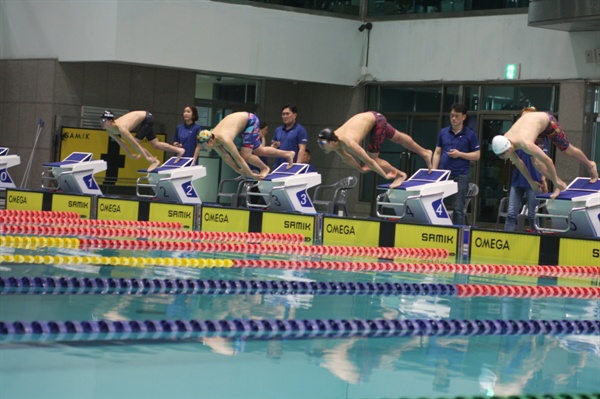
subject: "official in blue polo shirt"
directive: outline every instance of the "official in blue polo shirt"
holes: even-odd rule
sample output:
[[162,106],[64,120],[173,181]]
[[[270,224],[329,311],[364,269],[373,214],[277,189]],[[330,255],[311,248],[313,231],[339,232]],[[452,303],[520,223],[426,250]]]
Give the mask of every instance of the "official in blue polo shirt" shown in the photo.
[[[509,195],[509,201],[506,220],[504,228],[505,231],[515,231],[517,219],[521,209],[521,203],[524,196],[526,200],[527,205],[529,228],[528,232],[536,232],[535,218],[536,210],[539,203],[536,197],[539,191],[533,189],[526,178],[519,170],[515,168],[513,173]],[[536,181],[540,183],[544,186],[543,192],[548,192],[547,185],[545,178],[541,174],[534,166],[530,155],[521,150],[515,150],[516,153],[524,163],[531,177]],[[543,152],[547,153],[547,147],[544,142]]]
[[469,188],[470,176],[470,162],[480,160],[480,148],[477,135],[474,131],[465,125],[465,121],[467,117],[467,108],[462,104],[455,104],[451,106],[450,117],[451,125],[444,128],[439,132],[432,163],[434,169],[440,169],[451,170],[450,178],[457,182],[458,191],[454,198],[453,224],[458,225],[464,225],[466,211],[465,207],[466,197]]
[[[294,151],[296,155],[294,159],[295,163],[299,162],[304,159],[304,154],[308,140],[308,134],[305,128],[296,121],[298,115],[297,106],[288,104],[282,108],[282,115],[283,125],[276,128],[273,137],[271,146],[286,151]],[[282,163],[287,162],[286,158],[276,158],[274,164],[274,169]]]

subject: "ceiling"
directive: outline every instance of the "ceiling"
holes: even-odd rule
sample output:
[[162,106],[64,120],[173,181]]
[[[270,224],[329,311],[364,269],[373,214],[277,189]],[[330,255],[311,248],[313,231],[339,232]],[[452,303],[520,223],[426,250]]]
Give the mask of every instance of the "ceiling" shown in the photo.
[[528,22],[529,26],[559,30],[572,32],[587,31],[600,31],[600,1],[596,0],[530,0],[528,12]]

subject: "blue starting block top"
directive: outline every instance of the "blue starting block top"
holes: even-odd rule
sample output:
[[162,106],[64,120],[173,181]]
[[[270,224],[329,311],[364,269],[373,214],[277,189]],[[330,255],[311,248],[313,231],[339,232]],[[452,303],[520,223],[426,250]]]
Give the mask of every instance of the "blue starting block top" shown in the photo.
[[[430,174],[427,169],[420,169],[408,179],[403,182],[400,186],[395,188],[400,190],[424,185],[425,184],[433,183],[447,180],[451,172],[447,170],[433,169]],[[386,189],[386,190],[390,188],[391,183],[384,184],[378,185],[378,189]]]
[[59,162],[55,162],[43,164],[43,166],[50,167],[60,167],[66,165],[74,164],[91,161],[93,155],[92,153],[76,152],[72,152],[68,157],[63,160]]
[[263,180],[273,180],[301,174],[308,173],[309,164],[295,164],[289,169],[287,169],[288,163],[284,163],[280,165]]
[[171,157],[165,162],[160,166],[149,172],[145,169],[138,170],[138,172],[145,173],[158,173],[162,171],[169,171],[185,167],[193,166],[193,158],[189,157],[184,157],[180,158],[178,162],[176,162],[177,157]]
[[4,156],[8,155],[9,149],[9,148],[4,147],[0,147],[0,156]]
[[[596,194],[600,195],[600,179],[594,183],[590,183],[590,178],[578,177],[570,183],[564,191],[560,192],[558,196],[554,199],[559,200],[570,200],[575,199],[582,196],[586,196],[592,194]],[[551,193],[543,193],[536,195],[536,198],[541,199],[550,199]]]

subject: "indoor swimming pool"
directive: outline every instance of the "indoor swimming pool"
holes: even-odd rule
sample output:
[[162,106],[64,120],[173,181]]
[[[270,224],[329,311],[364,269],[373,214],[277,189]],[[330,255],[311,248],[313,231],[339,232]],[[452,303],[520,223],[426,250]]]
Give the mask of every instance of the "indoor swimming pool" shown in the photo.
[[[395,256],[366,251],[331,253],[318,250],[292,254],[295,244],[248,243],[246,235],[226,235],[206,251],[196,251],[179,244],[149,249],[130,249],[126,244],[112,245],[109,241],[123,240],[115,229],[111,238],[55,237],[25,234],[0,234],[0,398],[335,398],[362,399],[529,395],[569,393],[588,394],[600,391],[600,305],[598,299],[598,268],[565,268],[559,279],[542,267],[484,268],[456,264],[438,254],[409,253]],[[247,251],[253,245],[269,249]],[[164,241],[178,242],[177,236]]]

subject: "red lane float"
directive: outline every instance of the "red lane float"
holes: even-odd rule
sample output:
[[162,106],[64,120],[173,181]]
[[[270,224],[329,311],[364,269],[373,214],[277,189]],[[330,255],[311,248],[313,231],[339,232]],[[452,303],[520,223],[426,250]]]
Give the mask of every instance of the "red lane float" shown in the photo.
[[590,299],[596,299],[600,298],[600,287],[578,287],[556,286],[516,286],[510,285],[506,286],[500,285],[479,285],[457,284],[457,297],[504,297],[525,298],[548,297],[567,298]]
[[0,216],[19,217],[47,217],[66,218],[70,218],[77,219],[81,216],[75,212],[65,211],[46,211],[24,210],[0,210]]
[[[448,258],[449,252],[444,249],[438,249],[379,247],[328,246],[289,245],[277,244],[264,244],[258,245],[254,244],[236,243],[193,242],[188,242],[190,250],[207,253],[217,253],[228,252],[254,254],[290,254],[302,256],[318,255],[351,256],[364,256],[390,259],[400,257],[432,258]],[[79,249],[105,248],[129,250],[133,249],[148,250],[180,250],[181,244],[175,241],[161,241],[105,240],[87,239],[80,239]]]
[[304,240],[304,236],[300,234],[284,234],[251,232],[247,233],[230,233],[182,230],[162,229],[144,229],[109,227],[80,227],[72,225],[85,225],[70,222],[64,226],[57,226],[57,222],[50,225],[18,224],[3,224],[0,217],[0,232],[6,234],[18,234],[45,235],[57,237],[65,236],[74,237],[126,238],[138,238],[180,240],[223,241],[241,241],[252,244],[266,243],[287,244],[301,244]]
[[[269,242],[276,243],[290,243],[299,244],[304,242],[304,236],[299,234],[264,233],[254,232],[245,233],[241,232],[205,232],[181,230],[182,226],[179,222],[140,221],[120,220],[79,219],[59,217],[31,216],[20,216],[0,215],[0,225],[8,226],[4,231],[8,234],[19,234],[23,233],[20,229],[26,226],[33,225],[57,228],[62,227],[72,227],[76,226],[102,228],[121,228],[115,231],[117,237],[138,237],[180,239],[193,239],[223,241],[231,241],[240,240],[251,243]],[[105,232],[94,233],[94,230],[80,230],[77,235],[109,237],[112,236]],[[166,229],[154,231],[141,236],[139,228]],[[40,230],[47,231],[52,235],[63,235],[61,230],[54,231],[50,230]],[[32,232],[27,234],[35,234],[36,229]],[[177,229],[175,233],[170,229]]]
[[350,271],[380,271],[422,273],[457,273],[473,275],[516,275],[538,277],[600,277],[600,268],[591,266],[546,266],[524,265],[497,265],[430,263],[392,263],[360,262],[310,261],[274,260],[233,259],[233,267],[267,268],[280,269],[316,269]]
[[183,225],[179,222],[149,221],[110,220],[86,219],[57,216],[48,216],[4,215],[0,214],[0,223],[5,224],[21,225],[28,224],[34,224],[44,226],[69,226],[102,227],[127,227],[150,228],[181,229]]

